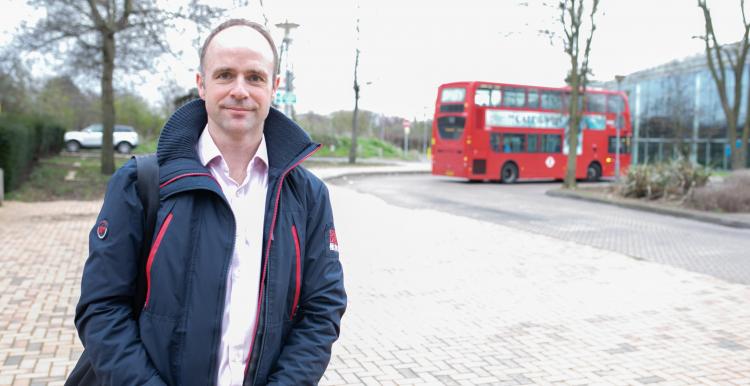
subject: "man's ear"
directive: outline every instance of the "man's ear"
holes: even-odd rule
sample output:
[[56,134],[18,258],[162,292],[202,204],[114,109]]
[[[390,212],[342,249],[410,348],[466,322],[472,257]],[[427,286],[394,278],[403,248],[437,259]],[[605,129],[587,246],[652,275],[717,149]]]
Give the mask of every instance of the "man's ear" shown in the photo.
[[205,93],[204,80],[200,72],[196,72],[196,83],[200,98],[205,100]]
[[278,89],[278,88],[280,84],[280,78],[278,75],[275,79],[274,86],[273,84],[273,89],[274,95]]

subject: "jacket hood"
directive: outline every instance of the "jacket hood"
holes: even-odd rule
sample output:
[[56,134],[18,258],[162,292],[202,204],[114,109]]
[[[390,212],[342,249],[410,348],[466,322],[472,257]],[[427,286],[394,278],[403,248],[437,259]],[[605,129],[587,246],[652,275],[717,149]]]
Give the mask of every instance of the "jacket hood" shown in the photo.
[[[201,134],[207,123],[207,113],[205,107],[205,102],[201,99],[196,99],[184,105],[174,112],[165,125],[161,132],[157,148],[157,157],[161,166],[169,161],[183,158],[194,159],[199,159],[196,149],[196,145]],[[282,113],[271,107],[264,124],[264,134],[268,153],[270,169],[282,170],[288,168],[296,160],[315,149],[319,145],[313,141],[305,131]]]

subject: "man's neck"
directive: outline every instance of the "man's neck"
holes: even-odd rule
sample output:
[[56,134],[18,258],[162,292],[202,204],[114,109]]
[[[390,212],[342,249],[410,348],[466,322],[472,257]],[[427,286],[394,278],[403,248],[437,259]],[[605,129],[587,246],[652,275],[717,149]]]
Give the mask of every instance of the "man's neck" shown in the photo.
[[221,130],[216,129],[209,122],[208,127],[209,134],[216,145],[228,167],[230,177],[240,185],[246,177],[248,165],[258,150],[262,136],[262,127],[246,135],[234,137]]

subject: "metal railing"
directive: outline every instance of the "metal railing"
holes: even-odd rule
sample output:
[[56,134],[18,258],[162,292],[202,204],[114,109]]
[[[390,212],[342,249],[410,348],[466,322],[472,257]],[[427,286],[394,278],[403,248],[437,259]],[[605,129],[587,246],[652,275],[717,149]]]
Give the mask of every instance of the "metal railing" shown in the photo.
[[[639,138],[634,141],[634,146],[638,146],[638,151],[633,153],[637,158],[632,160],[632,164],[637,164],[661,162],[679,158],[681,154],[679,147],[681,144],[687,147],[691,153],[691,159],[702,165],[720,169],[728,169],[730,164],[730,159],[726,152],[727,139],[698,139],[696,142],[691,139],[686,139],[681,142],[672,138]],[[748,157],[748,165],[745,166],[750,168],[750,157]],[[697,149],[696,155],[692,155],[693,149]],[[750,147],[747,152],[750,154]]]

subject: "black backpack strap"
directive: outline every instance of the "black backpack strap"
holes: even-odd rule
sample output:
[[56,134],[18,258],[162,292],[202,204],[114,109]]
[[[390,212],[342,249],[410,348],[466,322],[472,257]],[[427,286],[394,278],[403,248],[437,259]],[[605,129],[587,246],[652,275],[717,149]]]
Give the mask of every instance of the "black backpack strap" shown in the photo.
[[136,285],[136,295],[134,298],[133,307],[134,315],[137,320],[144,306],[147,291],[146,274],[146,266],[155,229],[157,212],[159,207],[159,168],[156,154],[134,155],[137,168],[137,178],[136,187],[138,195],[144,209],[144,226],[143,241],[141,248],[139,259],[137,280]]

